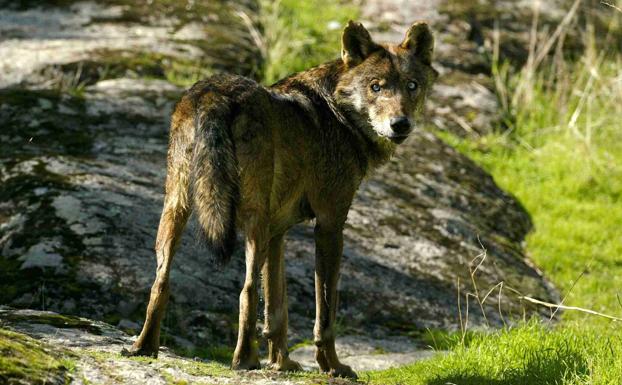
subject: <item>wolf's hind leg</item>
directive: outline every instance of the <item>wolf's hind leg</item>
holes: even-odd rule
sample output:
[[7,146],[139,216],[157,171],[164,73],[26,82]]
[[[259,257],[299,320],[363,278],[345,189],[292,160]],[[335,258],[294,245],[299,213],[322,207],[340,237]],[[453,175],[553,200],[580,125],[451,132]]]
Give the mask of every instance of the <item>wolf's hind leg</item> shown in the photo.
[[288,356],[287,338],[288,322],[288,308],[284,257],[283,253],[284,241],[284,235],[282,234],[272,238],[269,245],[269,251],[262,270],[263,278],[263,284],[265,303],[265,317],[264,336],[268,339],[269,359],[269,364],[272,369],[280,371],[298,371],[302,370],[300,364],[292,360]]
[[172,119],[170,142],[168,150],[168,159],[164,203],[158,230],[155,248],[157,261],[156,277],[151,290],[145,321],[141,333],[129,351],[124,349],[121,354],[128,355],[144,355],[157,357],[159,347],[160,323],[164,314],[169,295],[169,276],[175,248],[187,221],[190,212],[189,199],[190,164],[192,155],[194,129],[193,124],[193,119],[189,111],[190,105],[182,100],[178,105]]
[[146,313],[146,318],[142,331],[130,350],[123,350],[122,354],[128,356],[140,355],[157,357],[158,353],[160,336],[160,324],[164,315],[169,296],[169,277],[176,244],[180,237],[188,216],[188,210],[176,207],[167,196],[159,226],[156,244],[157,267],[155,280],[151,289],[150,297]]
[[246,370],[259,369],[260,365],[258,353],[258,343],[256,335],[257,308],[259,299],[258,292],[258,283],[260,279],[259,272],[264,263],[268,250],[268,221],[264,221],[254,218],[246,228],[246,275],[244,285],[240,295],[239,328],[237,343],[232,362],[232,369],[237,370]]

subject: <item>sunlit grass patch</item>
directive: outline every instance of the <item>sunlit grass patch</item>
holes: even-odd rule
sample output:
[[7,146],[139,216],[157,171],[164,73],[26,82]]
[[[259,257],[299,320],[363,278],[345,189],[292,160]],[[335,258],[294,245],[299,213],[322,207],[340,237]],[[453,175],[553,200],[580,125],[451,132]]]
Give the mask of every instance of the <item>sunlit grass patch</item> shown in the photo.
[[449,353],[400,368],[368,373],[373,384],[415,384],[438,385],[454,384],[465,385],[533,385],[562,384],[618,384],[622,376],[622,344],[619,334],[611,331],[577,326],[569,326],[562,328],[551,328],[539,321],[533,321],[518,326],[491,333],[476,333],[468,345],[455,345]]

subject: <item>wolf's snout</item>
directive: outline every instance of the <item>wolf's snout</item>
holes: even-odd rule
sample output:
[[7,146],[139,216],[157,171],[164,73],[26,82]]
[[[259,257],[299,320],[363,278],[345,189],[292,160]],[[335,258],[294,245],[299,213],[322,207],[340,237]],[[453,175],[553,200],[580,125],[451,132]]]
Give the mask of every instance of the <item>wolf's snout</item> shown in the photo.
[[390,124],[391,128],[395,134],[400,135],[404,135],[408,133],[410,131],[411,127],[410,120],[405,116],[398,116],[400,117],[395,117],[390,119]]

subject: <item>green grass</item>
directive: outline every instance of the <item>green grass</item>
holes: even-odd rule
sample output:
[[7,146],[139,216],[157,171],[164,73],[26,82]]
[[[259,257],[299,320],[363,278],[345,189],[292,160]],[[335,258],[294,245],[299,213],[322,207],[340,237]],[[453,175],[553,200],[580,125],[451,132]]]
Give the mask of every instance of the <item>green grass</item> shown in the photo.
[[539,321],[533,321],[519,326],[491,333],[475,333],[469,343],[455,345],[448,354],[440,354],[434,358],[404,367],[383,371],[367,373],[374,384],[397,385],[415,384],[436,385],[454,384],[459,385],[501,385],[596,384],[619,384],[622,379],[622,343],[618,333],[599,329],[570,326],[550,329]]
[[348,20],[358,18],[359,12],[356,7],[345,2],[339,2],[327,0],[283,0],[277,1],[261,0],[260,22],[263,26],[263,49],[264,63],[262,71],[263,83],[270,84],[292,73],[301,71],[317,65],[340,57],[341,32]]
[[[530,256],[566,296],[565,304],[584,307],[603,312],[622,315],[622,308],[617,298],[622,287],[622,240],[620,230],[622,226],[622,206],[620,200],[622,173],[622,151],[614,148],[596,148],[588,151],[579,143],[568,137],[548,141],[534,150],[518,149],[509,151],[501,146],[491,148],[489,152],[467,151],[470,155],[491,172],[501,187],[514,193],[532,215],[535,229],[527,238],[527,249]],[[592,157],[612,159],[599,165],[591,161]],[[578,313],[568,312],[563,317],[570,318],[585,317]],[[620,140],[612,137],[612,142]]]

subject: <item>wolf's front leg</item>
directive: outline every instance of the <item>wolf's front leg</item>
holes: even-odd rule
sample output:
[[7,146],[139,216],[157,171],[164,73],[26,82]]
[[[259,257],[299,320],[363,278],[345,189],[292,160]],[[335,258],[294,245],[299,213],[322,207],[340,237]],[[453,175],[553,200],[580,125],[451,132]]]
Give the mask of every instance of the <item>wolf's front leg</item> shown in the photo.
[[257,225],[247,227],[246,234],[246,276],[243,288],[240,295],[239,330],[237,343],[232,362],[232,369],[237,370],[245,370],[260,369],[260,364],[258,354],[258,342],[256,338],[256,329],[258,298],[258,283],[260,279],[259,272],[264,263],[268,249],[268,239],[267,234],[268,222],[262,222],[256,221]]
[[335,327],[336,311],[338,303],[338,295],[337,288],[343,245],[342,225],[336,226],[323,225],[318,218],[318,222],[315,228],[316,256],[315,275],[316,309],[316,318],[314,330],[314,340],[316,347],[316,359],[322,371],[327,372],[332,376],[357,378],[356,374],[350,367],[339,362],[335,348]]
[[265,317],[264,336],[268,339],[269,359],[269,364],[272,369],[280,371],[300,371],[302,368],[299,363],[290,359],[287,344],[288,314],[288,308],[284,257],[283,253],[284,241],[284,235],[282,234],[272,238],[270,242],[269,252],[262,270],[263,278],[263,284],[265,303]]

